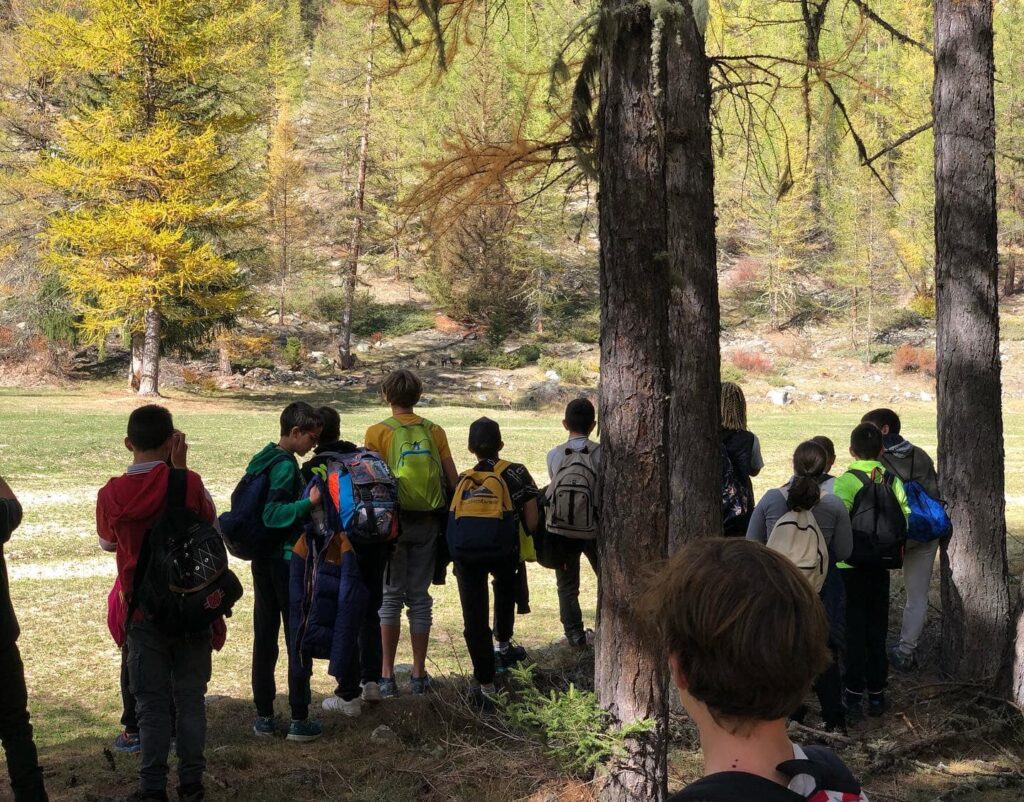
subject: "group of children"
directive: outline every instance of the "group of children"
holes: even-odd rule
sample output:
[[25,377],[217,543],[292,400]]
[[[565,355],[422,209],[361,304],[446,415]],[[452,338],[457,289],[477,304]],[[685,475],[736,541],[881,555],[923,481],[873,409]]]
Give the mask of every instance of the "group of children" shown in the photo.
[[[780,521],[791,512],[811,513],[810,525],[820,532],[826,548],[820,596],[828,616],[831,662],[815,683],[825,729],[845,732],[848,722],[857,722],[866,714],[879,717],[887,711],[886,689],[889,667],[908,672],[917,666],[916,652],[927,614],[929,586],[940,538],[948,534],[948,520],[928,532],[907,534],[913,511],[905,486],[916,488],[917,496],[939,504],[940,495],[934,463],[928,454],[902,437],[900,418],[893,410],[882,408],[869,411],[851,433],[849,449],[852,459],[845,472],[835,477],[831,472],[837,457],[833,442],[819,435],[799,444],[793,455],[793,476],[782,487],[768,490],[745,519],[745,538],[769,545]],[[906,598],[899,640],[887,647],[891,571],[902,568]],[[723,427],[722,443],[736,442],[736,431],[746,431],[745,406],[734,392],[723,391],[723,402],[732,404],[729,429]],[[740,462],[739,477],[749,483],[749,475]],[[807,712],[802,706],[795,714],[799,719]]]
[[[308,623],[302,614],[303,562],[309,558],[311,542],[304,536],[322,508],[324,484],[314,481],[330,463],[369,451],[384,458],[397,483],[400,537],[393,542],[368,543],[345,538],[332,559],[340,563],[346,552],[354,555],[359,597],[352,596],[344,626],[354,633],[351,647],[329,668],[338,685],[321,709],[358,717],[363,704],[398,695],[395,666],[403,609],[408,622],[413,656],[409,693],[426,694],[431,682],[426,666],[432,619],[431,584],[443,581],[448,560],[444,534],[452,498],[461,480],[444,429],[415,413],[423,385],[411,371],[398,370],[381,387],[392,416],[366,430],[363,448],[341,437],[341,418],[334,409],[295,402],[281,412],[279,440],[267,444],[251,459],[240,487],[259,481],[262,489],[258,525],[275,534],[275,547],[251,556],[253,607],[252,683],[255,736],[277,735],[275,675],[282,627],[287,650],[289,723],[284,738],[307,743],[322,735],[321,723],[310,715],[311,660],[303,659],[299,629]],[[97,497],[97,528],[102,548],[116,552],[118,576],[107,610],[113,636],[122,646],[123,731],[114,742],[119,751],[141,753],[137,800],[167,800],[168,751],[174,738],[178,757],[178,800],[199,802],[206,797],[203,786],[205,727],[203,699],[210,676],[211,651],[223,645],[226,629],[221,617],[204,633],[165,633],[130,603],[145,540],[163,510],[172,474],[185,472],[184,507],[213,526],[218,518],[199,475],[187,469],[187,442],[164,407],[148,404],[130,414],[125,445],[134,457],[125,474],[110,480]],[[472,698],[485,712],[495,709],[495,672],[521,661],[527,655],[512,639],[516,610],[529,611],[525,567],[518,549],[498,560],[452,557],[464,619],[464,634],[473,669]],[[468,448],[477,461],[472,473],[499,475],[508,493],[517,535],[528,538],[539,529],[543,494],[525,466],[500,459],[504,444],[498,422],[482,417],[470,426]],[[555,567],[562,620],[568,642],[584,648],[590,640],[579,603],[580,562],[584,553],[597,570],[596,527],[592,537],[564,538]],[[554,479],[566,461],[596,472],[600,465],[600,446],[589,439],[597,420],[592,402],[579,398],[568,405],[564,423],[570,439],[552,450],[547,459]],[[493,579],[493,630],[487,581]],[[596,490],[588,503],[596,519]],[[295,458],[313,454],[301,467]]]
[[[918,482],[938,497],[934,466],[926,454],[901,438],[899,417],[890,410],[873,410],[851,434],[849,470],[833,478],[834,446],[821,436],[800,444],[793,455],[793,478],[743,512],[746,539],[711,539],[690,545],[673,557],[652,583],[644,602],[663,644],[684,705],[700,731],[708,775],[674,800],[800,799],[825,790],[853,800],[862,798],[859,786],[839,760],[825,749],[793,746],[786,733],[786,719],[802,715],[803,699],[813,684],[827,729],[840,730],[861,714],[882,715],[888,664],[910,670],[927,609],[927,591],[937,542],[911,542],[903,559],[908,598],[900,641],[886,654],[889,595],[889,568],[855,560],[857,523],[869,494],[878,510],[886,504],[878,488],[893,496],[900,516],[911,514],[901,480]],[[415,374],[401,369],[387,378],[382,389],[393,414],[364,433],[365,448],[385,460],[397,483],[399,537],[392,543],[343,538],[332,559],[350,561],[352,647],[329,666],[337,687],[322,709],[358,717],[364,704],[396,695],[395,660],[405,610],[414,656],[408,692],[424,695],[431,687],[426,665],[432,621],[431,583],[442,582],[449,558],[445,528],[459,525],[455,511],[461,502],[494,502],[492,489],[501,486],[501,517],[515,523],[519,546],[487,560],[461,548],[451,553],[473,673],[472,698],[484,712],[495,709],[495,673],[526,657],[513,638],[516,611],[528,612],[527,551],[556,572],[561,622],[569,644],[583,648],[592,640],[579,604],[581,558],[599,572],[597,519],[601,447],[590,438],[597,422],[594,407],[586,398],[569,403],[563,423],[569,438],[548,453],[549,487],[541,491],[525,466],[500,459],[504,444],[499,424],[484,416],[470,426],[467,446],[477,463],[460,476],[444,430],[414,412],[423,387]],[[217,525],[216,511],[199,475],[187,469],[188,444],[165,408],[150,404],[131,413],[125,445],[133,459],[125,474],[110,480],[97,497],[97,528],[102,548],[116,552],[117,577],[108,612],[112,633],[122,646],[123,730],[114,747],[141,754],[136,800],[167,800],[168,754],[173,739],[178,758],[178,800],[204,800],[206,720],[204,698],[211,671],[211,651],[223,645],[227,630],[213,594],[213,624],[200,632],[167,632],[132,603],[135,582],[149,554],[147,542],[178,480],[178,502],[201,525]],[[323,728],[310,714],[310,664],[299,647],[307,621],[296,613],[311,531],[322,522],[325,467],[366,451],[343,437],[337,411],[296,402],[281,412],[279,437],[251,459],[243,483],[261,481],[259,525],[276,534],[273,550],[251,557],[253,608],[252,683],[256,736],[277,735],[275,674],[282,626],[288,653],[288,741],[315,741]],[[723,387],[723,450],[734,477],[753,493],[750,478],[764,466],[757,438],[747,431],[742,390]],[[45,800],[20,682],[19,728],[7,729],[6,696],[0,716],[17,802]],[[791,514],[810,514],[828,553],[816,586],[805,569],[772,549],[777,524]],[[8,488],[0,481],[0,534],[7,538],[21,513]],[[21,663],[0,608],[0,660]],[[488,579],[493,585],[493,614],[489,608]],[[295,457],[312,456],[301,468]]]

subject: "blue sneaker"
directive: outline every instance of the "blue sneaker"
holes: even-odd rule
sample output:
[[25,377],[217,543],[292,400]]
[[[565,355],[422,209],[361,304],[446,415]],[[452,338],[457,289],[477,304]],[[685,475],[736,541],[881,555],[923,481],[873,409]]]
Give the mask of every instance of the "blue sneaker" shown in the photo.
[[322,726],[319,722],[308,719],[302,721],[296,720],[292,720],[286,738],[291,741],[304,742],[310,742],[318,739],[322,734]]
[[399,695],[397,685],[394,677],[382,677],[378,683],[379,689],[380,697],[384,699],[397,697]]
[[141,751],[141,742],[139,732],[131,733],[126,730],[117,736],[114,742],[114,751],[121,753],[136,754]]
[[424,673],[424,675],[420,677],[412,677],[410,680],[410,687],[412,695],[424,695],[431,689],[431,680],[428,674]]
[[273,737],[275,734],[275,721],[273,716],[266,717],[256,717],[253,727],[253,731],[256,736],[265,737]]

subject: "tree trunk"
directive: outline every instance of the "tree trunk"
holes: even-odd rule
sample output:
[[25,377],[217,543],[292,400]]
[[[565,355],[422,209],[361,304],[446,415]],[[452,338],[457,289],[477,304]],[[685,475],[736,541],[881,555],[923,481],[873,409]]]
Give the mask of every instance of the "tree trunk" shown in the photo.
[[221,340],[218,344],[218,371],[221,376],[228,377],[232,376],[232,367],[229,350],[226,344]]
[[953,525],[953,536],[942,550],[943,666],[956,677],[993,683],[1005,665],[1011,636],[1005,524],[1004,462],[999,342],[993,55],[992,0],[935,0],[935,78],[933,98],[935,129],[935,207],[937,342],[938,458],[943,492]]
[[[666,796],[668,679],[666,655],[655,649],[636,618],[636,582],[645,569],[687,538],[720,532],[717,446],[719,378],[717,282],[715,260],[708,74],[702,39],[688,3],[659,20],[657,34],[647,7],[634,7],[624,0],[608,0],[604,6],[612,27],[604,41],[599,129],[602,377],[600,388],[602,442],[606,461],[617,469],[602,476],[599,613],[595,680],[601,705],[621,724],[647,718],[656,721],[653,731],[627,744],[627,753],[612,769],[598,796],[604,802],[662,801]],[[651,64],[652,35],[658,36],[658,62]],[[644,487],[645,504],[635,505],[637,487]]]
[[1003,296],[1008,297],[1016,292],[1016,256],[1009,254],[1005,258],[1006,263],[1005,280],[1003,290]]
[[129,381],[130,387],[133,392],[138,392],[141,384],[142,376],[143,354],[143,348],[145,337],[143,332],[133,332],[131,335],[130,345],[131,349],[131,358],[129,370]]
[[373,52],[372,47],[375,24],[375,18],[370,22],[368,37],[370,41],[365,71],[364,93],[362,103],[362,124],[359,147],[356,199],[356,211],[350,249],[351,256],[344,278],[344,305],[338,346],[340,367],[345,370],[353,368],[356,360],[351,352],[351,338],[352,314],[356,287],[365,209],[365,189],[367,168],[373,72]]
[[154,396],[159,395],[159,366],[161,354],[161,318],[159,310],[152,307],[146,310],[144,320],[144,341],[142,351],[142,365],[139,395],[146,396]]

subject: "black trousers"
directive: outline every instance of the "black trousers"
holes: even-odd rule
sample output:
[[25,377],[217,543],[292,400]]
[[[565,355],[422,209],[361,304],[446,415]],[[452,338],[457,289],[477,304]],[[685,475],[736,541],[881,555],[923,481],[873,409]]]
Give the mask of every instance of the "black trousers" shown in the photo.
[[[124,731],[130,734],[139,734],[139,727],[137,709],[137,701],[131,690],[127,657],[128,650],[126,645],[121,651],[120,687],[122,699],[122,715],[120,721]],[[176,709],[172,698],[170,702],[170,717],[172,724],[172,737],[175,737],[176,729]]]
[[814,689],[820,704],[823,721],[827,727],[833,727],[845,724],[845,710],[842,699],[842,679],[839,664],[839,655],[833,650],[832,654],[833,660],[829,667],[815,680]]
[[0,737],[6,756],[7,766],[15,802],[48,802],[33,737],[33,733],[27,706],[27,691],[24,674],[24,668],[17,645],[13,643],[0,646]]
[[[252,686],[257,715],[264,717],[273,716],[276,693],[275,671],[279,653],[279,636],[283,624],[286,646],[286,656],[291,654],[291,636],[289,616],[289,562],[280,557],[254,559],[251,564],[254,599],[254,634],[252,668]],[[310,698],[310,671],[294,660],[288,659],[288,696],[292,719],[304,720],[308,717]]]
[[886,688],[888,665],[886,649],[889,609],[890,575],[886,569],[858,567],[841,570],[846,590],[846,649],[844,682],[847,689],[854,692],[880,692]]
[[347,701],[357,698],[361,692],[360,682],[380,682],[382,666],[382,648],[379,612],[383,596],[383,583],[388,557],[389,546],[353,544],[361,577],[369,593],[365,616],[359,633],[358,650],[338,678],[338,685],[335,693]]
[[[456,562],[454,570],[457,580],[464,622],[464,636],[473,667],[474,677],[481,685],[493,683],[496,668],[493,640],[506,641],[512,639],[519,583],[516,563],[493,565],[472,565]],[[494,629],[489,625],[489,594],[487,584],[489,576],[493,576],[494,600]]]

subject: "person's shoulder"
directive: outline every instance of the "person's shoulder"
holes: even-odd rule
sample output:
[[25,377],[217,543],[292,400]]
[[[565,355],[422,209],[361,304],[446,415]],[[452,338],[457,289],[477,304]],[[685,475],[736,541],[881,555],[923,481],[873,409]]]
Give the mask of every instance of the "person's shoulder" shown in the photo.
[[788,789],[768,779],[744,772],[720,772],[699,779],[671,797],[668,802],[750,802],[755,799],[759,802],[794,802],[803,798]]
[[837,754],[828,748],[823,746],[807,746],[801,748],[809,761],[821,769],[820,783],[828,790],[849,794],[860,794],[862,789],[860,784],[851,771]]

